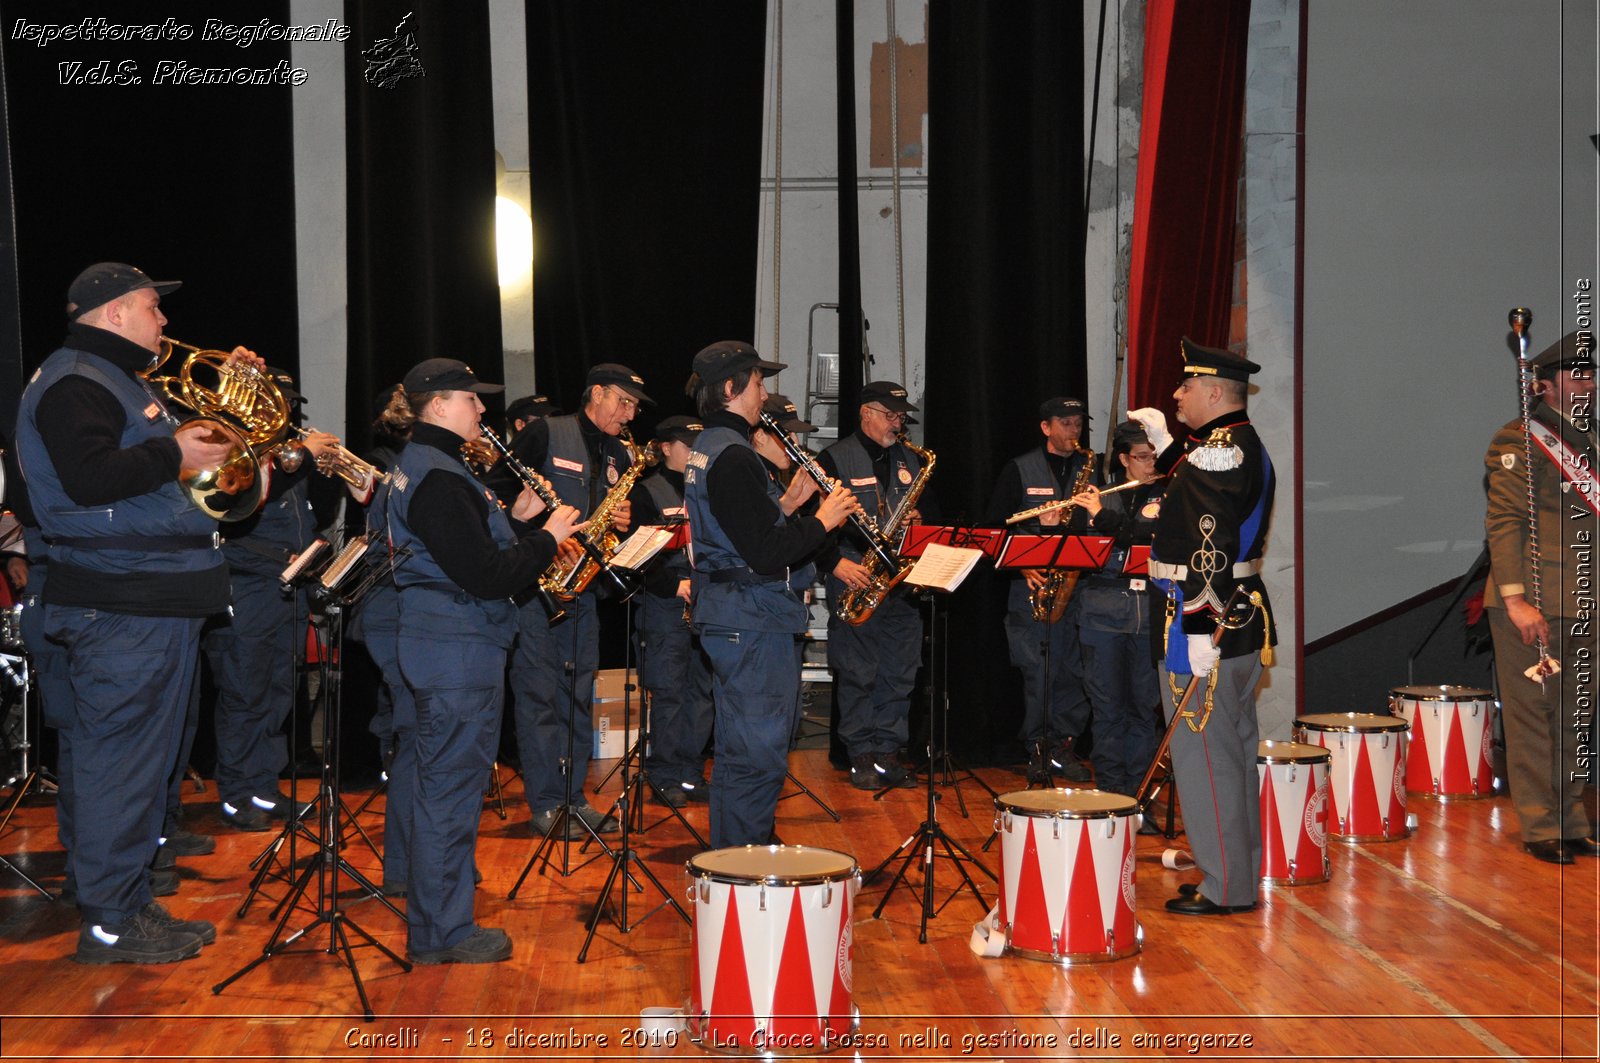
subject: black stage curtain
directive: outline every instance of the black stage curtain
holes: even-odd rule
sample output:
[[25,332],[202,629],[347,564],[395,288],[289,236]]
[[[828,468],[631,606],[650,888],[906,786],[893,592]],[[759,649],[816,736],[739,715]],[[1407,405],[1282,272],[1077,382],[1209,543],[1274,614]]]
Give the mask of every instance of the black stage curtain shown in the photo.
[[[186,286],[163,301],[173,335],[198,346],[229,349],[242,342],[277,366],[298,372],[291,138],[291,85],[175,85],[165,62],[200,68],[270,68],[290,57],[287,43],[263,41],[248,46],[201,39],[206,18],[222,18],[231,23],[289,22],[285,0],[246,0],[226,6],[189,0],[123,2],[112,5],[50,0],[7,0],[0,4],[17,249],[22,363],[29,374],[63,337],[66,288],[81,268],[100,260],[128,261],[159,279],[181,279]],[[77,24],[89,17],[120,24],[173,22],[193,29],[190,39],[145,42],[56,40],[43,45],[18,32],[18,23]],[[19,397],[7,380],[3,397],[10,417]]]
[[[1086,397],[1083,243],[1083,44],[1081,7],[1052,0],[930,0],[930,141],[937,155],[930,165],[926,418],[930,443],[939,451],[938,491],[946,516],[977,520],[1001,463],[1040,442],[1037,406],[1054,394]],[[1009,666],[1001,622],[1007,581],[979,571],[951,602],[950,666],[951,734],[957,754],[977,761],[989,754],[1009,758],[1021,751],[1014,739],[1021,719],[1021,684]]]
[[641,440],[660,417],[693,410],[682,391],[694,352],[720,338],[751,340],[754,330],[766,5],[745,0],[550,0],[528,6],[528,38],[536,367],[539,388],[566,410],[575,410],[589,365],[622,362],[641,374],[658,405],[641,410],[633,429]]
[[349,350],[347,412],[352,440],[364,445],[373,418],[373,396],[400,380],[408,368],[427,357],[444,356],[465,360],[484,380],[503,380],[498,282],[494,235],[495,164],[488,17],[485,0],[352,0],[345,5],[345,21],[362,48],[393,36],[406,15],[423,76],[401,78],[388,88],[373,82],[355,49],[347,54],[346,79],[349,245]]

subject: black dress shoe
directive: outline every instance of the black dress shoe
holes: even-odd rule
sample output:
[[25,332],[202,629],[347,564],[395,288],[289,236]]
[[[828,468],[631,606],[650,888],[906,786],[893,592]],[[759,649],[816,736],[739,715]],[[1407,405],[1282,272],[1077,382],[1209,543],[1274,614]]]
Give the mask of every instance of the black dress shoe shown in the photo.
[[1564,841],[1559,839],[1548,840],[1524,843],[1524,850],[1537,859],[1545,862],[1562,865],[1575,863],[1575,859],[1572,852]]
[[1569,852],[1578,856],[1600,857],[1600,840],[1592,835],[1576,839],[1566,839],[1565,845]]
[[1177,914],[1194,915],[1224,915],[1255,910],[1255,904],[1234,906],[1218,905],[1197,892],[1190,894],[1182,894],[1178,897],[1168,900],[1165,905],[1166,909]]
[[1179,895],[1183,897],[1191,897],[1197,895],[1199,890],[1199,883],[1184,883],[1179,885],[1178,890]]

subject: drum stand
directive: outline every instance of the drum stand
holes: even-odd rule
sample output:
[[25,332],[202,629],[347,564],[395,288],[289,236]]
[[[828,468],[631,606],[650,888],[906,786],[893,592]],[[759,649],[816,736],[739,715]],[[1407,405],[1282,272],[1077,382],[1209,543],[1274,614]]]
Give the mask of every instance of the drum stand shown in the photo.
[[[297,879],[292,892],[277,906],[283,911],[260,955],[211,988],[215,996],[254,969],[283,952],[321,925],[328,927],[327,954],[338,955],[351,974],[367,1022],[375,1016],[358,969],[350,939],[351,930],[409,974],[412,965],[369,934],[343,911],[340,901],[339,881],[341,873],[356,883],[366,897],[374,898],[404,923],[406,918],[382,893],[380,889],[346,861],[341,851],[349,812],[341,802],[339,777],[342,695],[337,684],[328,686],[333,674],[332,661],[342,649],[344,612],[367,591],[377,573],[369,573],[346,597],[331,599],[327,605],[327,635],[320,643],[319,665],[324,671],[324,689],[331,691],[325,719],[326,734],[318,800],[312,803],[318,810],[317,850]],[[316,915],[308,925],[284,936],[285,928],[299,901],[304,900],[314,877],[316,881]],[[292,837],[300,817],[293,816],[284,833]],[[381,567],[387,568],[390,562],[385,557]]]
[[[43,791],[53,791],[56,787],[52,774],[41,765],[30,767],[32,744],[30,740],[30,707],[38,702],[38,694],[28,695],[35,690],[26,652],[0,652],[0,667],[7,681],[14,684],[22,699],[22,740],[18,748],[21,755],[18,775],[11,781],[21,780],[0,821],[0,835],[4,834],[15,812],[31,789],[37,786]],[[53,895],[8,858],[0,855],[0,867],[15,874],[47,899],[53,899]]]
[[[962,888],[968,889],[984,911],[989,909],[965,864],[971,863],[997,882],[997,875],[942,829],[937,820],[937,793],[931,759],[926,788],[927,816],[918,829],[879,865],[865,876],[864,881],[871,881],[898,859],[902,861],[872,917],[879,918],[895,890],[906,877],[913,863],[921,860],[923,873],[919,943],[927,943],[927,925],[949,901],[960,895]],[[948,619],[943,619],[936,592],[931,605],[931,654],[933,662],[930,696],[934,704],[930,730],[935,719],[942,721],[944,734],[929,736],[948,747],[948,695],[944,679],[948,653]],[[952,861],[962,881],[944,902],[936,905],[934,900],[936,859],[941,855]]]

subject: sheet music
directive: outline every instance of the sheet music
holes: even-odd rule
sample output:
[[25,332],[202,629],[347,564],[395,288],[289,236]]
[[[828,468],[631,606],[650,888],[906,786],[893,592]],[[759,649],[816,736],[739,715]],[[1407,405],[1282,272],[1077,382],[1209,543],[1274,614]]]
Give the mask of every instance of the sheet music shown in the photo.
[[370,544],[368,536],[363,534],[352,538],[322,573],[320,580],[323,587],[328,590],[334,590],[366,552]]
[[965,579],[984,555],[982,550],[970,548],[959,548],[930,543],[905,578],[905,582],[914,586],[924,587],[947,592],[954,591]]
[[611,564],[621,567],[636,570],[640,569],[664,547],[673,537],[674,533],[672,529],[658,526],[642,526],[620,545],[615,554],[609,559]]

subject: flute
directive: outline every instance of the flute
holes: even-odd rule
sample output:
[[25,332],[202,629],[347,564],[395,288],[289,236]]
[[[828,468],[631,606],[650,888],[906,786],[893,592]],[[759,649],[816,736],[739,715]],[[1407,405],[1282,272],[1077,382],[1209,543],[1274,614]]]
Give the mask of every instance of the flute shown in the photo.
[[[1005,519],[1007,525],[1015,524],[1039,515],[1065,508],[1073,504],[1071,499],[1059,499],[1033,508],[1015,513]],[[1098,491],[1101,497],[1136,488],[1163,478],[1164,474],[1147,480],[1131,480],[1125,483]]]

